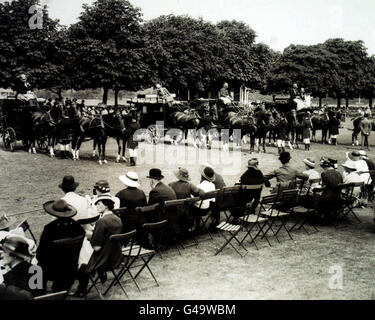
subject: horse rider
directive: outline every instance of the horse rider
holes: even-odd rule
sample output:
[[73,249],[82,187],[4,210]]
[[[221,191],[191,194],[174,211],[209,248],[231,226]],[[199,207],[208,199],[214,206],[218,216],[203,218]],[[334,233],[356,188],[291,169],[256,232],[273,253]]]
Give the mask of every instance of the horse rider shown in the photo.
[[31,90],[32,88],[28,81],[27,82],[27,78],[25,74],[21,74],[19,77],[18,81],[16,81],[16,99],[23,100],[27,101],[32,99],[36,99],[36,97],[32,92]]
[[291,89],[290,90],[290,100],[293,101],[298,98],[301,98],[300,91],[299,91],[297,83],[293,83],[293,85]]
[[172,108],[175,105],[177,105],[177,103],[174,99],[170,92],[165,88],[160,85],[161,84],[156,84],[156,87],[158,98],[165,100],[168,105],[168,106]]
[[225,106],[229,106],[232,105],[232,99],[229,93],[228,88],[228,83],[225,82],[219,92],[219,100],[221,100]]

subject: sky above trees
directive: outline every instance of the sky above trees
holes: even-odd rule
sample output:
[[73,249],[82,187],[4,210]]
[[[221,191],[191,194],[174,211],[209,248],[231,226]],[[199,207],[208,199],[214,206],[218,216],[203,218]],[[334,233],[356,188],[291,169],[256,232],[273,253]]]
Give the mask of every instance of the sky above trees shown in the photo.
[[[291,44],[307,45],[321,43],[330,38],[343,38],[347,40],[363,40],[370,54],[375,54],[375,0],[369,0],[246,0],[130,0],[133,5],[141,8],[145,20],[153,19],[161,15],[173,14],[178,15],[187,14],[195,18],[201,17],[205,20],[216,23],[221,20],[234,20],[246,22],[257,34],[257,42],[262,42],[269,45],[273,49],[281,51]],[[68,25],[76,22],[82,9],[82,3],[92,4],[95,0],[42,0],[42,2],[47,3],[51,17],[59,19],[61,24]]]

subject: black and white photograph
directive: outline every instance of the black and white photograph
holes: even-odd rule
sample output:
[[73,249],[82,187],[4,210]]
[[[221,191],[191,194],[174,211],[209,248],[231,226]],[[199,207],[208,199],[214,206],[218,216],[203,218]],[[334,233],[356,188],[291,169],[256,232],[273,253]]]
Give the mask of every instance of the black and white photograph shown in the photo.
[[234,318],[245,310],[235,303],[250,301],[268,301],[375,300],[375,111],[375,2],[371,0],[157,0],[0,0],[0,300],[33,300],[32,305],[44,300],[114,300],[132,303],[134,319],[188,317],[224,316]]

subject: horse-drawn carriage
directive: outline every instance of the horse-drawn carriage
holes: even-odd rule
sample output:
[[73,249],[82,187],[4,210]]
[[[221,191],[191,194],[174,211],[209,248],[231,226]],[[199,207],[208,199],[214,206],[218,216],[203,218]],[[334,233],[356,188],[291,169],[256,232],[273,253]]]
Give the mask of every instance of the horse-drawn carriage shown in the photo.
[[187,103],[178,101],[172,104],[165,99],[160,98],[156,95],[138,95],[137,98],[133,99],[127,101],[131,108],[134,108],[139,115],[139,121],[141,128],[146,128],[148,137],[146,139],[155,144],[162,138],[169,129],[174,128],[179,128],[175,121],[173,121],[173,115],[176,113],[183,113],[183,110],[188,109]]
[[[30,140],[30,134],[33,130],[32,114],[39,110],[38,102],[36,99],[24,100],[15,99],[14,97],[8,97],[4,99],[0,99],[0,131],[5,149],[9,150],[13,152],[15,150],[17,141],[21,141],[26,148]],[[39,148],[43,148],[46,142],[39,138],[38,143]]]

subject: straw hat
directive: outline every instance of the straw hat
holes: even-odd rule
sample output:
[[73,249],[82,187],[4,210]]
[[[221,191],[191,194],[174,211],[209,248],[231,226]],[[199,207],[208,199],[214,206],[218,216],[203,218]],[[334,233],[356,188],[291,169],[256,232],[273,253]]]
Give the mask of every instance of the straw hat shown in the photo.
[[137,174],[138,173],[130,171],[132,172],[127,172],[125,175],[119,176],[120,181],[125,184],[125,185],[129,187],[133,187],[136,188],[140,186],[139,182],[138,181],[139,179]]
[[215,179],[215,174],[214,170],[210,167],[206,166],[201,166],[200,169],[200,174],[206,179],[211,182],[213,182]]
[[6,212],[1,212],[0,215],[0,231],[8,228],[13,224],[15,220],[11,217],[6,217],[8,216],[4,213]]
[[359,151],[356,150],[350,153],[351,152],[348,152],[346,154],[347,158],[353,161],[357,161],[361,160],[361,155]]
[[303,161],[307,166],[311,168],[315,168],[315,161],[313,159],[309,158],[305,159]]
[[111,195],[103,194],[104,195],[100,195],[96,198],[95,198],[94,202],[95,206],[99,201],[105,200],[108,200],[112,202],[114,204],[115,202],[112,196]]

